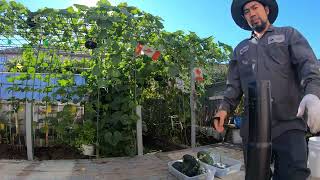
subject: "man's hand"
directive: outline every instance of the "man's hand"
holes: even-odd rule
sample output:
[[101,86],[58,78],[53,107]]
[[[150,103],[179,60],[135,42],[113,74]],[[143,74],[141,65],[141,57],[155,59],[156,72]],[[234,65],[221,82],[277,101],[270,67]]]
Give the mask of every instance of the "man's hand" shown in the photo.
[[220,133],[224,131],[224,122],[227,116],[227,112],[222,110],[223,111],[219,111],[215,114],[214,119],[214,124],[213,124],[215,129]]
[[316,133],[320,131],[320,99],[316,96],[312,94],[309,94],[305,95],[300,104],[298,110],[297,117],[301,117],[304,115],[305,111],[306,109],[307,111],[307,116],[308,118],[307,123],[310,129],[311,133]]

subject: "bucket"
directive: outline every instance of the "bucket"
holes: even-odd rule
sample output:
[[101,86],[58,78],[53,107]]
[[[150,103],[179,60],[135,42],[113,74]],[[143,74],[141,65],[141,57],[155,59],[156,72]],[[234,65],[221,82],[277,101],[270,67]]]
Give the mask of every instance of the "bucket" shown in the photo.
[[241,144],[242,143],[242,139],[240,135],[240,129],[232,129],[232,143],[235,144]]
[[83,155],[92,156],[94,155],[94,146],[92,145],[84,145],[84,144],[81,146],[82,148]]
[[320,178],[320,137],[311,137],[310,139],[309,137],[308,149],[309,147],[308,165],[311,171],[311,176],[315,178]]
[[320,146],[320,136],[315,136],[317,137],[310,137],[309,140],[309,144],[316,145],[316,146]]

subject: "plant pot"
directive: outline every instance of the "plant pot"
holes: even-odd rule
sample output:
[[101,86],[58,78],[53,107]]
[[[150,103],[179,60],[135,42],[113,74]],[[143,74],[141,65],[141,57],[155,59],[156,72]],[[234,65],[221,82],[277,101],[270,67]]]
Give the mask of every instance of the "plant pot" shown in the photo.
[[242,137],[240,135],[240,129],[232,129],[232,143],[235,144],[241,144],[242,142]]
[[92,156],[94,155],[94,145],[86,145],[82,144],[81,147],[83,155]]

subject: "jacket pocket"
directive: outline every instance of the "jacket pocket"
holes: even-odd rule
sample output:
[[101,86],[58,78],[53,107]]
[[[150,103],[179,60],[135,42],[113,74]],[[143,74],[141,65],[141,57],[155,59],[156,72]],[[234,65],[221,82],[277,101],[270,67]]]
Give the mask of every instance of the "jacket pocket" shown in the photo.
[[289,52],[288,45],[287,45],[284,43],[272,43],[274,44],[267,45],[267,51],[268,55],[275,65],[285,65],[289,63]]
[[264,60],[264,64],[267,70],[274,74],[272,75],[280,77],[287,78],[291,67],[290,60],[290,55],[288,50],[288,46],[284,43],[272,43],[274,44],[267,45],[266,48],[266,57]]

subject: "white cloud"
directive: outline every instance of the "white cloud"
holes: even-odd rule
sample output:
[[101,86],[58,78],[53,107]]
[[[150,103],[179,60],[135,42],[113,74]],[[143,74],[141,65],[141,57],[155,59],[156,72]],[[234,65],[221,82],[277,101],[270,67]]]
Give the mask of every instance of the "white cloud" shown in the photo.
[[[73,4],[79,4],[89,6],[89,7],[96,6],[96,3],[99,1],[97,0],[73,0]],[[112,5],[116,5],[120,3],[121,2],[123,2],[123,0],[109,0],[109,1]]]

